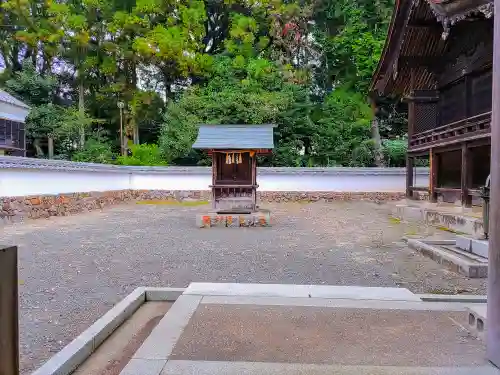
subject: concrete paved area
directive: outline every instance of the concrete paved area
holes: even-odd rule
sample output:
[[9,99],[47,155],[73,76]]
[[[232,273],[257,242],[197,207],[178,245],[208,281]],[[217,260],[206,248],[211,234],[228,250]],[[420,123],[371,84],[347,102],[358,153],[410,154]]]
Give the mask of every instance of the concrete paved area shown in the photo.
[[354,366],[461,366],[485,364],[483,344],[463,330],[458,324],[466,325],[466,315],[462,312],[450,312],[314,307],[248,306],[209,304],[198,308],[169,358],[176,360],[192,360],[303,363],[330,364]]
[[405,287],[417,293],[485,293],[485,281],[470,280],[446,270],[431,260],[407,248],[400,240],[403,235],[431,234],[432,229],[417,225],[406,225],[390,219],[389,206],[365,202],[337,202],[308,204],[278,204],[267,206],[273,213],[273,228],[213,228],[206,230],[195,228],[195,216],[207,207],[172,207],[165,205],[126,205],[99,212],[34,221],[1,228],[3,243],[19,245],[20,289],[20,322],[22,375],[28,374],[88,327],[122,298],[140,285],[185,287],[192,281],[315,284]]
[[[467,314],[464,304],[442,304],[445,308],[436,308],[436,303],[420,302],[429,306],[428,310],[414,309],[415,301],[394,299],[364,300],[362,296],[375,295],[372,291],[356,287],[307,286],[317,297],[308,298],[317,306],[309,306],[302,295],[303,286],[268,285],[271,296],[261,296],[260,286],[244,284],[237,290],[230,284],[216,284],[211,288],[194,284],[180,296],[135,354],[120,375],[150,375],[235,374],[258,375],[270,374],[333,375],[463,375],[467,374],[498,375],[500,371],[487,363],[484,343],[469,333],[466,327]],[[253,299],[254,303],[241,305],[225,301],[242,299]],[[379,306],[369,308],[356,306],[366,301],[376,301]],[[203,294],[202,289],[217,290],[218,296]],[[400,291],[388,288],[388,294],[399,295]],[[266,305],[270,299],[276,300],[273,306]],[[354,295],[352,299],[346,300],[345,295]],[[215,298],[220,298],[219,303],[213,303]],[[344,306],[334,306],[338,301]]]

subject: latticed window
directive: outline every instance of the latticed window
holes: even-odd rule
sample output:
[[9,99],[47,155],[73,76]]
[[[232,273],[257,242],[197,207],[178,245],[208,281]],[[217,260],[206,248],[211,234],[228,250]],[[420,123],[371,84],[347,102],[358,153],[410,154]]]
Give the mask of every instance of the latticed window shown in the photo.
[[437,117],[438,113],[437,108],[437,104],[433,102],[429,102],[425,103],[415,103],[415,127],[414,132],[417,134],[425,131],[430,130],[435,128],[437,124]]

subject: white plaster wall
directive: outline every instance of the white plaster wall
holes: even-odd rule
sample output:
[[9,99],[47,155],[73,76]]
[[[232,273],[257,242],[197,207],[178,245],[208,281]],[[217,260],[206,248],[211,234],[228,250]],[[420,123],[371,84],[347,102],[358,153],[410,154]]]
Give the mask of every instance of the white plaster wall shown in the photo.
[[[151,167],[125,167],[56,161],[0,156],[0,196],[16,196],[54,194],[80,192],[120,190],[132,189],[137,190],[208,190],[211,183],[211,174],[209,168],[187,167],[169,167],[165,168]],[[324,191],[347,192],[405,192],[405,175],[402,170],[380,170],[365,168],[350,169],[350,168],[316,170],[312,169],[282,168],[261,168],[257,180],[260,191]],[[415,186],[428,186],[428,172],[418,173]]]
[[136,174],[132,174],[131,181],[131,189],[143,190],[141,189],[150,190],[191,190],[195,191],[200,190],[208,190],[211,183],[211,174]]
[[130,183],[129,174],[123,173],[111,173],[68,171],[21,170],[8,169],[4,170],[0,169],[0,196],[15,196],[68,193],[77,192],[120,190],[129,189]]
[[[406,180],[404,175],[374,175],[371,174],[367,175],[262,175],[258,177],[259,190],[264,191],[324,191],[347,192],[403,192],[406,188]],[[416,186],[428,186],[428,176],[418,176]]]
[[23,108],[3,102],[0,102],[0,113],[11,115],[10,117],[9,115],[9,119],[17,121],[21,121],[24,122],[29,112],[27,109]]

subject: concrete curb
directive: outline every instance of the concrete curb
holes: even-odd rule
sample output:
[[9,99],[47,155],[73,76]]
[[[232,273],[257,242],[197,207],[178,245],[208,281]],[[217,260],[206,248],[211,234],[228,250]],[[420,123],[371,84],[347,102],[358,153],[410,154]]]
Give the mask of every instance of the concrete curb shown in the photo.
[[487,295],[458,295],[424,294],[416,294],[420,299],[425,302],[449,302],[472,303],[487,303]]
[[175,301],[183,292],[185,288],[163,288],[139,287],[118,303],[103,316],[39,368],[31,375],[69,375],[91,355],[108,337],[146,301]]

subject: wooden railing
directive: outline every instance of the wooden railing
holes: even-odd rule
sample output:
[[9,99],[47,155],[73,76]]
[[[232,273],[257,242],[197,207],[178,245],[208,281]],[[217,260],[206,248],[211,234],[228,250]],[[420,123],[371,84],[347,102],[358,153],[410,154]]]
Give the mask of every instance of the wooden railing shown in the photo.
[[6,247],[0,245],[0,375],[19,375],[19,339],[18,316],[18,281],[17,258],[17,246]]
[[441,126],[434,129],[428,130],[411,136],[409,142],[409,148],[414,151],[432,146],[449,144],[465,140],[480,138],[488,136],[490,134],[491,112],[487,112],[482,114],[471,117]]

